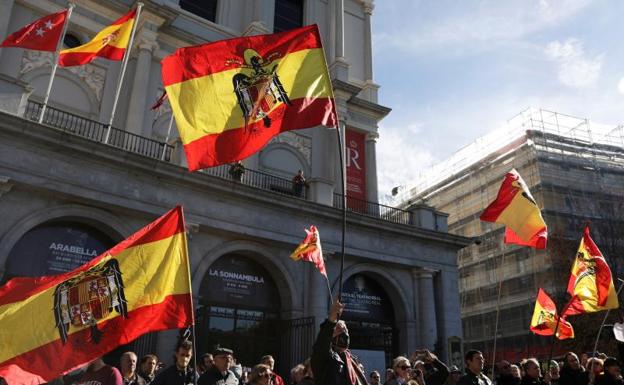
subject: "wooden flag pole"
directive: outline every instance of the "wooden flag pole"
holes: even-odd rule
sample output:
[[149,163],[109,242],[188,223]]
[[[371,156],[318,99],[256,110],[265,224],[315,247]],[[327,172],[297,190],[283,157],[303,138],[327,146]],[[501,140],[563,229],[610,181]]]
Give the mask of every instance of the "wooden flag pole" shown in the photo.
[[53,83],[58,66],[59,59],[60,55],[60,51],[62,47],[69,23],[70,18],[72,14],[75,4],[69,2],[67,15],[59,41],[57,43],[57,47],[56,51],[54,55],[54,63],[50,77],[45,96],[43,105],[40,114],[38,121],[39,124],[42,124],[49,99]]
[[118,80],[117,87],[114,100],[110,118],[107,128],[106,136],[104,142],[106,145],[108,142],[110,137],[112,125],[114,119],[120,93],[126,69],[134,39],[140,16],[141,10],[144,4],[140,2],[137,5],[137,9],[133,26],[130,38],[123,60],[122,64],[122,68]]

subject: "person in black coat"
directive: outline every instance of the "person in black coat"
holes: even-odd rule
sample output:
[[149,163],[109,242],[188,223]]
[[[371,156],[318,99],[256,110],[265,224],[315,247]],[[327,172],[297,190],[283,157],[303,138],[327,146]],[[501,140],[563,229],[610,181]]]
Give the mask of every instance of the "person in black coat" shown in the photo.
[[350,340],[348,330],[344,321],[337,321],[345,306],[336,299],[332,305],[327,319],[321,324],[319,333],[313,347],[313,352],[311,358],[312,371],[314,375],[314,380],[316,385],[368,385],[366,376],[359,367],[359,364],[351,354],[348,348]]
[[604,362],[604,372],[597,377],[595,381],[595,385],[624,385],[624,381],[620,371],[621,369],[619,364],[616,358],[612,357],[608,357]]
[[520,385],[548,385],[541,379],[541,371],[539,363],[536,358],[529,358],[522,364],[523,368],[524,376],[523,375]]
[[212,354],[214,362],[213,366],[201,375],[199,379],[198,385],[239,385],[239,380],[235,373],[230,369],[233,365],[233,351],[227,348],[217,347]]
[[560,375],[559,384],[564,385],[587,385],[588,379],[587,375],[584,370],[581,366],[577,355],[572,352],[567,352],[564,358],[564,365],[560,371]]

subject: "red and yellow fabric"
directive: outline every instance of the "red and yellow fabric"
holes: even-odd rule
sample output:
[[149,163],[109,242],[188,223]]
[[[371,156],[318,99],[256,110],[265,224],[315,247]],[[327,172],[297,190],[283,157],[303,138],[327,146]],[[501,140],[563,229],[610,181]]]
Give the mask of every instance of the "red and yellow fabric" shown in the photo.
[[319,233],[317,228],[313,225],[311,225],[309,230],[305,228],[306,236],[302,242],[293,252],[290,257],[295,261],[302,260],[313,263],[319,272],[327,278],[327,274],[323,256]]
[[[193,324],[189,263],[182,207],[177,207],[88,263],[70,272],[59,275],[36,278],[14,278],[0,289],[0,377],[4,377],[10,385],[16,385],[46,382],[112,350],[117,346],[128,343],[148,332],[183,327]],[[68,307],[58,306],[57,288],[61,288],[69,282],[74,282],[108,264],[115,264],[119,268],[121,280],[117,287],[122,287],[122,295],[125,299],[125,315],[104,306],[111,297],[101,297],[94,305],[101,305],[99,314],[101,318],[95,317],[93,323],[85,325],[69,324],[63,339],[57,316]],[[99,343],[93,340],[94,326],[99,334]],[[70,310],[74,316],[74,304]],[[87,297],[90,302],[94,297]]]
[[497,197],[483,212],[480,217],[482,221],[499,223],[506,225],[505,243],[510,243],[533,247],[539,249],[545,249],[547,240],[547,228],[540,211],[526,184],[516,170],[512,169],[509,173],[507,173],[499,190]]
[[284,131],[314,127],[318,125],[334,126],[336,122],[333,93],[318,28],[314,25],[280,33],[237,38],[197,46],[181,48],[162,61],[162,77],[186,154],[188,166],[191,171],[244,159],[261,149],[271,138]]
[[571,301],[563,314],[565,316],[618,308],[619,304],[610,269],[604,257],[590,236],[590,232],[589,226],[586,226],[572,268],[567,290],[571,297]]
[[63,50],[60,52],[59,65],[63,67],[84,65],[91,62],[97,57],[101,57],[106,59],[119,61],[123,59],[124,55],[129,43],[136,16],[136,9],[135,9],[114,22],[114,23],[100,31],[92,40],[85,44],[77,47]]
[[563,316],[559,321],[559,325],[557,326],[558,317],[556,307],[553,301],[544,290],[540,288],[536,300],[534,311],[531,322],[530,330],[537,335],[550,336],[554,334],[557,328],[557,339],[563,339],[574,338],[574,331],[572,326]]

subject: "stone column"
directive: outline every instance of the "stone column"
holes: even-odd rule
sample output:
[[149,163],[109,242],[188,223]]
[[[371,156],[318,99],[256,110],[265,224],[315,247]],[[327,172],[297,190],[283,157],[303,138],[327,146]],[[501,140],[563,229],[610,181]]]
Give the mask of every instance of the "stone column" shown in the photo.
[[372,50],[372,37],[371,18],[374,7],[372,0],[364,0],[363,3],[364,14],[365,18],[364,23],[365,27],[364,40],[365,44],[364,59],[364,81],[373,81]]
[[[438,306],[439,316],[439,336],[441,344],[439,353],[443,361],[450,362],[449,353],[447,349],[447,340],[451,337],[457,337],[462,338],[461,304],[460,306],[458,272],[456,268],[452,268],[448,270],[442,270],[436,278],[436,284],[439,295]],[[445,295],[442,293],[456,293],[453,295]]]
[[413,293],[413,318],[416,324],[416,329],[414,332],[414,336],[415,342],[417,349],[421,349],[422,341],[420,319],[420,269],[412,269]]
[[433,279],[434,270],[424,268],[419,270],[418,274],[419,286],[419,300],[420,304],[419,311],[420,319],[421,343],[422,347],[433,351],[437,340],[437,326],[435,298]]
[[378,132],[369,132],[366,136],[366,150],[366,184],[367,200],[371,202],[378,202],[378,185],[376,163],[376,142],[379,136]]
[[344,81],[348,81],[348,63],[345,57],[344,49],[345,45],[344,36],[345,36],[344,29],[344,0],[335,0],[335,12],[334,16],[335,20],[335,38],[334,42],[335,50],[335,57],[330,69],[332,77]]
[[138,43],[136,48],[138,49],[138,55],[131,93],[125,130],[140,135],[151,136],[151,132],[144,132],[143,127],[144,119],[147,113],[148,91],[148,87],[150,75],[150,70],[152,62],[152,53],[158,46],[156,41],[157,33],[146,28],[147,24],[143,27],[138,36]]
[[[14,4],[14,0],[0,0],[0,8],[2,11],[0,14],[0,36],[3,36],[3,39],[7,37],[9,33],[14,32],[8,30],[12,13],[13,6]],[[0,57],[5,50],[0,48]]]
[[335,129],[331,128],[317,127],[312,130],[311,176],[307,179],[310,186],[310,199],[318,203],[330,206],[333,204],[333,200],[335,173],[335,162],[337,143]]

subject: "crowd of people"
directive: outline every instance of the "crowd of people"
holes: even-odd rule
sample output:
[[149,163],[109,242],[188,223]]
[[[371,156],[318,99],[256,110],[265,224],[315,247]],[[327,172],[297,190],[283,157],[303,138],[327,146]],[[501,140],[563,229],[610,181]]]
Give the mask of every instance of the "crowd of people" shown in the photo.
[[[145,355],[139,360],[135,352],[126,352],[122,354],[117,367],[106,365],[102,359],[96,359],[80,371],[71,373],[50,383],[56,385],[287,385],[517,385],[624,385],[619,363],[616,358],[600,354],[590,357],[586,354],[577,355],[570,351],[560,361],[540,362],[534,358],[528,358],[516,363],[501,360],[487,376],[484,371],[484,356],[480,351],[472,350],[466,352],[464,373],[456,366],[448,367],[434,354],[428,350],[419,350],[409,356],[397,356],[383,374],[376,370],[367,373],[365,368],[349,350],[350,338],[346,324],[339,319],[345,305],[336,300],[332,305],[327,319],[322,323],[314,345],[312,355],[302,363],[291,369],[289,378],[285,380],[274,372],[275,360],[271,355],[262,356],[254,367],[246,368],[236,362],[234,350],[219,346],[210,353],[197,358],[195,370],[193,363],[193,344],[187,340],[181,340],[174,351],[174,364],[165,368],[159,363],[158,357],[152,354]],[[0,385],[6,384],[0,377]]]

